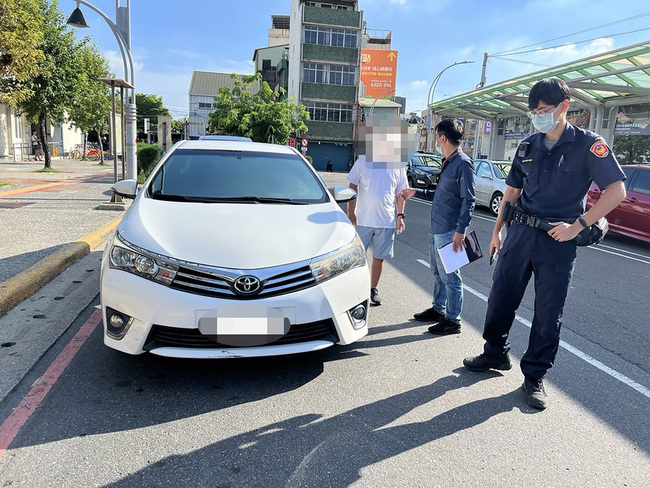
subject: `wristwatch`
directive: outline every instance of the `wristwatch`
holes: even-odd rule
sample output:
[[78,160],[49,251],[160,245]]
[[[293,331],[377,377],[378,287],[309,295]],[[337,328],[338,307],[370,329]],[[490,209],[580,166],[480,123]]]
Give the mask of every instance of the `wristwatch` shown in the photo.
[[397,217],[403,217],[401,218],[405,219],[405,214],[403,213],[399,213],[398,212]]
[[580,217],[577,219],[584,228],[589,228],[589,226],[586,222],[582,217]]

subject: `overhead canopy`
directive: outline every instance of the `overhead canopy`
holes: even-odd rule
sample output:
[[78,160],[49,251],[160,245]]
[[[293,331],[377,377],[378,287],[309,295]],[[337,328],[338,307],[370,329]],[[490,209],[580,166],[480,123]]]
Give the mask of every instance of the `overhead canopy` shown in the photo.
[[546,69],[436,102],[431,105],[433,112],[440,115],[465,116],[481,119],[492,119],[523,115],[528,111],[527,98],[531,87],[539,80],[549,77],[557,77],[565,81],[571,89],[573,104],[591,109],[606,109],[621,105],[633,105],[650,102],[650,41]]

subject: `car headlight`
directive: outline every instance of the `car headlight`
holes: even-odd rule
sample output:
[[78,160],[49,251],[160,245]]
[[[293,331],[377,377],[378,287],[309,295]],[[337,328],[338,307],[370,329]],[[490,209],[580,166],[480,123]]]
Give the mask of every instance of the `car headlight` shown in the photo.
[[351,243],[331,253],[312,259],[310,266],[313,275],[317,282],[323,282],[356,267],[364,266],[366,262],[366,256],[365,249],[360,239],[357,235]]
[[137,249],[127,243],[118,233],[115,237],[109,255],[109,266],[114,269],[119,269],[162,284],[168,286],[172,283],[179,266],[164,260],[157,256],[150,255],[140,248]]

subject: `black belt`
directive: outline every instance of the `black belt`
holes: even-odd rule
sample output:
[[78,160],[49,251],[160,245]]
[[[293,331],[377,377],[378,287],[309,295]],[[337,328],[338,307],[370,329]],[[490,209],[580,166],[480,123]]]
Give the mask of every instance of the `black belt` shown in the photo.
[[[550,220],[543,219],[525,212],[517,207],[510,204],[511,203],[506,201],[502,215],[502,220],[508,225],[513,223],[538,228],[547,232],[555,227],[552,225]],[[564,219],[557,219],[553,222],[564,221]]]

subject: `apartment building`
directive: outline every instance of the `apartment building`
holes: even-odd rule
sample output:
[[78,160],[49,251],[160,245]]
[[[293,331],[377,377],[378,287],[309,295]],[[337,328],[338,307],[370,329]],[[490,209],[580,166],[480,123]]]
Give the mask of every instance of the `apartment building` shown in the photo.
[[312,157],[315,169],[324,170],[330,160],[336,170],[346,171],[354,157],[353,145],[359,112],[358,96],[361,56],[361,34],[363,23],[363,12],[359,10],[358,0],[332,0],[320,2],[293,0],[290,13],[288,94],[293,102],[304,105],[310,113],[311,120],[305,122],[310,130],[305,136],[309,142],[307,155]]

